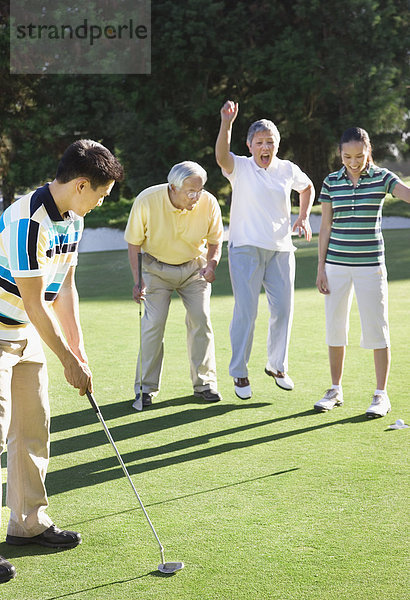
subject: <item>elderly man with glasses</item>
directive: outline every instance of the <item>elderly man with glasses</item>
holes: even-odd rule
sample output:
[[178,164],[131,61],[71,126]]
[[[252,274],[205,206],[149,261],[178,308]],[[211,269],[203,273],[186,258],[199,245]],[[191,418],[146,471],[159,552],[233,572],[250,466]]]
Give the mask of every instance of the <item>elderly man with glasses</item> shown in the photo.
[[[217,390],[214,339],[210,318],[210,304],[211,284],[215,279],[215,269],[220,259],[223,231],[220,207],[215,197],[203,189],[208,175],[198,163],[185,161],[173,166],[168,175],[168,183],[156,185],[143,190],[136,198],[130,213],[124,239],[128,242],[129,260],[134,279],[133,298],[138,303],[144,301],[145,309],[141,324],[141,334],[142,342],[136,368],[134,409],[141,410],[152,403],[153,397],[159,392],[163,359],[164,331],[172,293],[174,289],[183,301],[186,311],[187,341],[191,378],[195,395],[209,402],[216,402],[222,399]],[[142,282],[139,281],[139,256],[142,252]]]

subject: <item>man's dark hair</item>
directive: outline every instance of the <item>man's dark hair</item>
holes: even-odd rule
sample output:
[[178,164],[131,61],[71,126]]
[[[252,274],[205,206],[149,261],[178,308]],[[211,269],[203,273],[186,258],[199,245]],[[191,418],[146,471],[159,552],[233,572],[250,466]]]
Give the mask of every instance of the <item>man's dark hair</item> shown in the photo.
[[78,177],[85,177],[89,179],[92,188],[95,189],[113,180],[118,181],[122,181],[124,174],[123,167],[110,151],[101,144],[92,140],[82,139],[74,142],[66,149],[61,159],[57,168],[56,178],[59,183],[66,183]]

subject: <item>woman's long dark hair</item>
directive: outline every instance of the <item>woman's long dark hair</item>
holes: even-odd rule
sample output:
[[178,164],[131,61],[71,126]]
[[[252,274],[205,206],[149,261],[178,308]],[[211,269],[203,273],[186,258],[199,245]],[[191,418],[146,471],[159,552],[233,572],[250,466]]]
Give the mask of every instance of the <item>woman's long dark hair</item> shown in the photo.
[[372,148],[369,136],[366,130],[358,127],[351,127],[344,132],[341,137],[339,146],[340,152],[342,149],[342,145],[354,141],[361,142],[365,145],[366,149],[369,153],[369,163],[373,163],[372,152]]

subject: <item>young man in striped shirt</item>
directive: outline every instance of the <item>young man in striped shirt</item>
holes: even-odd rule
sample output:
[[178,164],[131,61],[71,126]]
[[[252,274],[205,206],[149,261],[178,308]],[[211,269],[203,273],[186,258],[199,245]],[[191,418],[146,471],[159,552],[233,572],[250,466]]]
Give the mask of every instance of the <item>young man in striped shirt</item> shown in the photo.
[[373,349],[376,377],[376,388],[372,402],[365,414],[370,418],[383,417],[392,409],[386,389],[390,363],[390,346],[387,298],[387,276],[384,258],[384,244],[381,229],[382,207],[386,193],[391,193],[396,197],[410,203],[410,189],[394,174],[373,164],[369,136],[365,130],[358,128],[350,128],[342,135],[340,149],[343,166],[339,171],[330,174],[324,181],[319,199],[322,203],[322,218],[319,236],[319,247],[317,287],[325,296],[326,327],[332,385],[313,407],[320,413],[343,404],[342,378],[348,334],[348,320],[354,288],[360,314],[362,332],[361,347]]
[[[57,529],[46,512],[48,504],[45,481],[49,457],[49,427],[50,413],[47,389],[48,385],[46,365],[41,340],[45,342],[61,361],[67,381],[83,395],[92,385],[91,373],[87,361],[79,318],[78,297],[74,278],[78,245],[83,229],[83,216],[102,203],[105,196],[109,194],[115,182],[123,178],[123,170],[119,162],[104,146],[90,140],[78,140],[66,150],[59,164],[55,180],[22,197],[11,205],[0,218],[0,451],[8,450],[7,504],[11,512],[7,532],[6,542],[14,545],[36,544],[57,548],[73,548],[82,541],[79,533]],[[0,584],[15,576],[15,568],[5,559],[0,556]]]

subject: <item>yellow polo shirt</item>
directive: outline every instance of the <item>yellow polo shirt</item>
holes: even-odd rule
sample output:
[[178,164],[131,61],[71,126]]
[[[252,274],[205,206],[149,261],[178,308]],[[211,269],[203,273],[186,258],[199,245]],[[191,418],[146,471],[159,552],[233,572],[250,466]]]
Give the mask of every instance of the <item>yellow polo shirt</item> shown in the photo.
[[141,246],[143,251],[153,256],[159,261],[175,265],[187,262],[202,255],[206,256],[206,244],[221,244],[223,237],[223,228],[220,207],[215,197],[207,191],[203,191],[198,202],[191,211],[174,207],[168,196],[168,184],[160,184],[146,189],[137,196],[131,209],[124,237],[128,243]]

